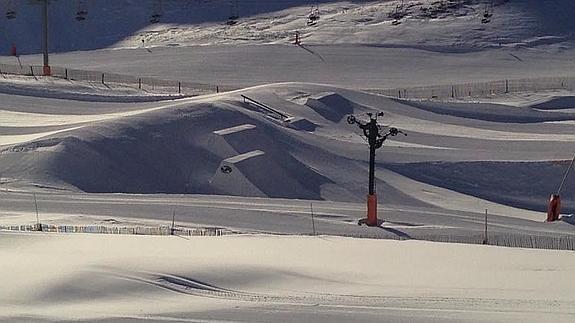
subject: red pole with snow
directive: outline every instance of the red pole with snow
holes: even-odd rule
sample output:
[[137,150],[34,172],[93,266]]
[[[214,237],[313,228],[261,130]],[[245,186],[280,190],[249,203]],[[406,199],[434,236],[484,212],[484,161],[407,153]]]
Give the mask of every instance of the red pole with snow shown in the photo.
[[561,201],[560,194],[562,190],[568,176],[575,162],[575,154],[568,168],[565,173],[561,183],[558,189],[556,194],[552,194],[549,201],[548,205],[547,216],[547,222],[551,222],[559,220],[559,216],[561,211]]
[[556,194],[552,194],[549,201],[547,213],[547,222],[552,222],[558,220],[559,218],[560,213],[561,209],[561,200],[560,195]]
[[44,0],[43,3],[43,31],[43,76],[51,76],[51,69],[49,63],[49,52],[48,47],[49,49],[48,36],[48,0]]

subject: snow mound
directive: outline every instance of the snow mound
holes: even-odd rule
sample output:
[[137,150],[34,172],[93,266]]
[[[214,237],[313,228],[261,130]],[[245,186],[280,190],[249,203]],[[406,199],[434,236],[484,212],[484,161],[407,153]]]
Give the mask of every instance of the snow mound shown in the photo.
[[333,122],[339,122],[348,115],[353,114],[357,109],[358,111],[363,108],[352,102],[339,94],[330,92],[328,93],[323,93],[307,98],[305,105],[309,107],[326,119]]
[[[12,176],[31,182],[45,181],[45,186],[54,187],[66,183],[62,188],[68,189],[72,187],[87,192],[188,193],[218,194],[321,199],[321,185],[330,181],[309,168],[290,155],[289,148],[296,143],[284,142],[290,139],[264,120],[253,119],[236,110],[225,108],[217,103],[194,105],[141,114],[109,121],[65,132],[56,137],[15,145],[3,150],[0,158],[4,161]],[[235,170],[228,174],[221,172],[222,167],[230,165]],[[261,156],[252,152],[261,152]]]
[[[570,159],[575,148],[575,140],[572,135],[574,114],[535,110],[529,107],[515,107],[498,104],[463,103],[428,101],[405,101],[367,93],[321,85],[289,83],[263,86],[217,95],[166,102],[129,104],[99,103],[86,112],[97,113],[98,109],[129,109],[125,112],[106,115],[90,114],[65,120],[65,115],[40,114],[41,110],[21,105],[23,97],[9,97],[15,110],[4,114],[22,113],[17,107],[34,113],[17,124],[1,124],[0,142],[7,142],[0,151],[0,170],[5,188],[23,190],[52,189],[91,192],[220,194],[229,195],[346,201],[363,201],[365,194],[368,168],[366,143],[357,126],[342,122],[347,113],[367,121],[366,112],[383,112],[382,129],[392,126],[405,131],[409,136],[390,137],[377,154],[377,186],[382,194],[381,203],[400,205],[438,204],[432,197],[452,198],[478,204],[488,201],[513,207],[542,211],[550,193],[555,191],[565,166],[563,160]],[[64,100],[45,101],[44,109],[54,114],[60,105],[63,112],[74,113]],[[244,102],[242,95],[250,97],[268,108],[258,109]],[[289,116],[287,120],[279,120],[269,108]],[[571,195],[575,188],[568,183],[563,194]],[[574,204],[566,199],[566,209],[572,209]],[[293,125],[314,125],[308,130]],[[500,207],[501,213],[509,213],[510,208]]]

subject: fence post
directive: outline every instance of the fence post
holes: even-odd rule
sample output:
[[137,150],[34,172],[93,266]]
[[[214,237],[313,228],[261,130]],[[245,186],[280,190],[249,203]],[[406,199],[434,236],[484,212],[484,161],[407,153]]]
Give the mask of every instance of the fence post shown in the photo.
[[487,223],[488,213],[488,209],[485,209],[485,219],[484,236],[483,243],[484,245],[488,244],[488,234]]
[[32,76],[34,76],[33,66],[30,66],[30,71]]
[[106,74],[102,73],[101,78],[101,83],[104,84],[105,84],[105,75]]
[[454,98],[455,98],[455,87],[453,84],[451,87],[451,97]]
[[138,87],[141,91],[142,87],[142,82],[141,78],[138,78]]
[[317,235],[316,234],[315,224],[313,208],[313,203],[310,203],[310,209],[312,222],[312,226],[313,236]]
[[505,92],[506,94],[509,93],[509,84],[508,80],[505,80]]
[[181,83],[182,82],[178,81],[178,94],[181,94]]
[[65,79],[68,80],[68,70],[69,69],[65,68]]
[[219,93],[219,86],[216,85],[216,93]]

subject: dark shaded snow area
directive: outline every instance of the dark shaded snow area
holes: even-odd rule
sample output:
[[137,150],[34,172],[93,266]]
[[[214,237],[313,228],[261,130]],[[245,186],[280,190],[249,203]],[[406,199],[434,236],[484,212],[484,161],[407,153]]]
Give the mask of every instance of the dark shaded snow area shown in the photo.
[[[396,165],[386,165],[385,167],[415,180],[442,187],[491,201],[520,208],[545,212],[550,194],[556,192],[569,165],[569,161],[523,162],[500,162],[478,161],[476,162],[444,162],[412,163]],[[563,213],[575,213],[575,204],[572,197],[575,192],[575,180],[567,181],[562,193],[565,198],[562,204]]]
[[[50,52],[64,52],[110,48],[134,48],[144,46],[176,47],[194,45],[235,44],[285,44],[293,42],[295,30],[299,31],[304,44],[366,44],[380,46],[413,47],[444,51],[465,51],[491,47],[529,47],[557,45],[561,48],[572,45],[575,24],[571,18],[575,5],[571,0],[542,1],[534,0],[485,1],[481,0],[432,0],[378,1],[296,0],[268,1],[240,0],[236,2],[227,0],[113,0],[75,1],[52,1],[49,7],[50,25]],[[22,54],[41,53],[41,7],[26,0],[1,0],[0,5],[0,53],[8,56],[13,43]],[[319,19],[310,24],[309,15],[312,6],[319,6]],[[86,12],[83,20],[77,20],[78,12]],[[13,19],[8,19],[8,12],[14,12]]]

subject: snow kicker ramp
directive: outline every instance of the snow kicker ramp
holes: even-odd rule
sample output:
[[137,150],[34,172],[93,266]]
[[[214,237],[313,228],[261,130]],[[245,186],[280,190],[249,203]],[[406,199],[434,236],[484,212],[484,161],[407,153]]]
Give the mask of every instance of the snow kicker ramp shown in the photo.
[[[94,108],[85,107],[75,112],[67,107],[74,101],[62,100],[46,101],[47,106],[39,107],[24,104],[22,97],[10,97],[12,113],[27,112],[27,118],[11,118],[18,121],[0,125],[0,175],[3,188],[17,190],[44,189],[99,192],[224,194],[228,195],[359,201],[364,200],[367,178],[367,148],[358,128],[345,122],[345,116],[352,113],[365,120],[367,111],[384,111],[382,125],[397,127],[407,132],[409,136],[390,138],[378,153],[378,189],[382,203],[395,204],[450,206],[449,196],[469,196],[482,205],[481,201],[541,211],[545,208],[547,198],[558,186],[562,172],[575,149],[574,124],[575,114],[557,98],[516,107],[498,104],[403,101],[365,93],[317,85],[291,83],[257,87],[223,95],[158,103],[143,103],[138,110],[132,105],[113,104],[115,112],[104,117]],[[267,115],[243,102],[241,93],[314,127],[296,128],[287,120]],[[429,190],[434,187],[441,188],[442,200],[434,199]],[[568,181],[564,195],[574,194],[575,187]],[[574,204],[566,200],[567,211],[572,210]],[[106,111],[104,103],[92,103]],[[554,102],[562,104],[554,109]]]
[[[47,115],[33,111],[28,112],[30,125],[40,120],[44,123],[36,127],[36,133],[26,134],[30,136],[37,135],[44,138],[30,141],[24,136],[15,137],[7,134],[5,138],[24,141],[22,143],[5,145],[2,149],[4,183],[16,188],[27,186],[46,188],[79,190],[87,192],[194,193],[321,199],[321,186],[332,182],[297,160],[290,151],[290,147],[305,144],[289,138],[263,116],[247,110],[248,115],[238,111],[238,107],[223,103],[177,104],[167,102],[164,108],[143,109],[138,113],[133,111],[118,118],[105,118],[93,115],[57,122],[61,115]],[[47,127],[59,126],[58,131],[45,137]],[[232,172],[221,172],[223,165],[234,167]]]

